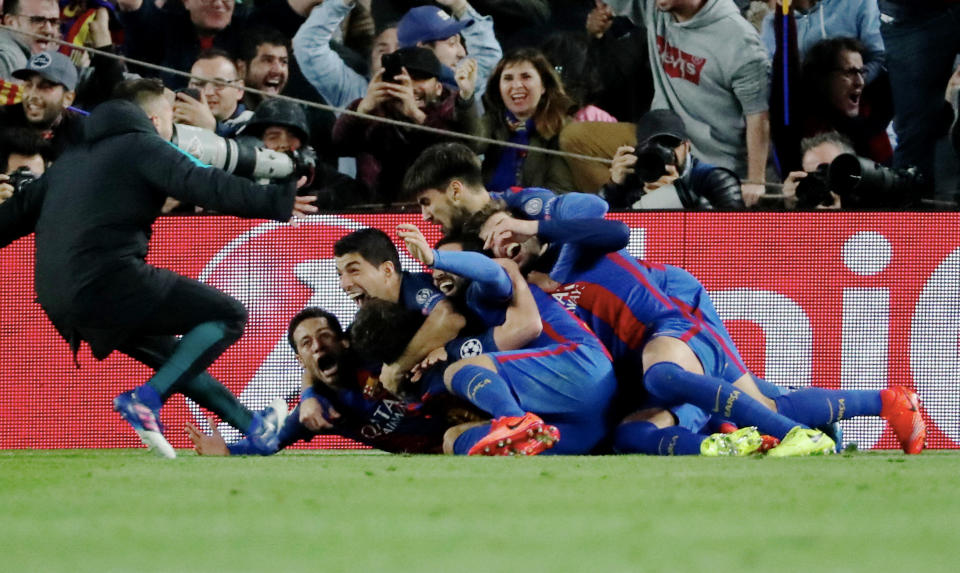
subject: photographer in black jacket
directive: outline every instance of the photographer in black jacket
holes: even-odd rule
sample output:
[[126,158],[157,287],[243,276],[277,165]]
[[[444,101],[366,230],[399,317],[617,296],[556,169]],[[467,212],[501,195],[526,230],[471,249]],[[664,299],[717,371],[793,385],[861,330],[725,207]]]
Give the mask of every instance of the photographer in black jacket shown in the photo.
[[691,152],[691,144],[681,118],[671,110],[657,109],[646,113],[636,124],[637,146],[620,146],[613,158],[610,182],[598,192],[614,209],[717,209],[728,210],[745,209],[739,179],[732,171],[699,161]]
[[132,425],[146,445],[167,458],[176,454],[163,436],[157,411],[174,392],[181,392],[269,449],[276,433],[269,416],[249,410],[204,370],[242,334],[247,315],[243,306],[233,298],[205,284],[145,262],[151,228],[168,196],[241,217],[261,217],[284,221],[316,211],[312,196],[296,197],[295,183],[263,186],[203,165],[168,142],[172,134],[172,94],[157,79],[123,81],[115,94],[120,98],[100,105],[87,120],[85,143],[69,148],[43,176],[0,206],[0,247],[35,231],[35,286],[40,305],[76,354],[80,341],[86,341],[99,361],[117,349],[156,370],[147,383],[116,397],[113,407]]

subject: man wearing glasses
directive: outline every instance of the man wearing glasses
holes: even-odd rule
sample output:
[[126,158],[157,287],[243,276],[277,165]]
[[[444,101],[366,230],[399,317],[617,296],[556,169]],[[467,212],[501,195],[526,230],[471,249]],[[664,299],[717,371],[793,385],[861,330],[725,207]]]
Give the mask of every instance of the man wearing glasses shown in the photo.
[[189,72],[195,77],[190,79],[188,86],[201,94],[199,100],[186,93],[178,93],[174,108],[174,121],[214,131],[220,136],[231,137],[253,116],[253,112],[247,109],[242,102],[244,93],[243,80],[239,78],[237,69],[229,54],[225,51],[214,48],[201,52]]
[[[3,4],[2,24],[16,30],[52,38],[59,38],[59,6],[56,0],[6,0]],[[7,29],[0,29],[0,79],[7,80],[12,79],[12,72],[26,67],[31,55],[58,48],[55,44],[46,39],[27,36]]]

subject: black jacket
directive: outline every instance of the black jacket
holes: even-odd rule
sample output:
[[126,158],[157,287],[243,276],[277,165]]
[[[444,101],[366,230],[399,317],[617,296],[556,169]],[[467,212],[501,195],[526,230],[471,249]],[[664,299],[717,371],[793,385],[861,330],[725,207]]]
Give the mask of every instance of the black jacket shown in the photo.
[[[692,163],[681,177],[673,182],[679,199],[685,209],[700,210],[739,210],[746,209],[742,197],[740,179],[730,170],[699,161],[696,157],[690,156]],[[610,182],[602,188],[599,193],[610,205],[614,209],[628,209],[644,194],[643,185],[636,177],[631,177],[620,186]]]
[[[62,154],[66,148],[83,140],[85,116],[71,110],[65,110],[56,125],[43,136],[50,141],[50,159],[54,160]],[[4,127],[17,128],[26,128],[34,130],[38,133],[43,133],[44,130],[39,129],[27,121],[22,104],[17,104],[10,106],[0,107],[0,132]]]
[[115,99],[99,106],[87,120],[86,141],[67,150],[43,176],[0,206],[0,248],[34,231],[36,252],[35,285],[39,302],[60,332],[76,347],[81,338],[89,342],[96,358],[105,358],[153,309],[177,280],[177,274],[145,263],[152,224],[159,216],[167,195],[227,214],[283,220],[290,218],[296,184],[262,186],[201,164],[157,135],[156,129],[136,104]]

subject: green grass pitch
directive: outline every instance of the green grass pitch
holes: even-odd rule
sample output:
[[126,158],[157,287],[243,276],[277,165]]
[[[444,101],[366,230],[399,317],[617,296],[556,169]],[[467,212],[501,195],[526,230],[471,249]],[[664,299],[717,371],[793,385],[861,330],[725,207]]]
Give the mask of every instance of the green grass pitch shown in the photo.
[[268,458],[200,458],[185,450],[172,462],[153,458],[141,450],[0,451],[0,570],[7,572],[389,572],[725,572],[816,572],[847,571],[917,573],[960,571],[960,451],[931,451],[908,457],[896,452],[863,452],[821,458],[777,459],[612,457],[465,458],[295,451]]

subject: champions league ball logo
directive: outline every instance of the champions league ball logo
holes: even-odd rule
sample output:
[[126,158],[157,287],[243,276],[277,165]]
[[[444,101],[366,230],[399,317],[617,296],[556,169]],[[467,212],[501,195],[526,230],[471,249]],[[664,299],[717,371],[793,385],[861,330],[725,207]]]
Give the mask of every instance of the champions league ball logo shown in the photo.
[[462,343],[460,347],[460,358],[465,358],[474,356],[478,356],[483,353],[483,346],[479,339],[471,338]]
[[426,304],[429,299],[433,296],[434,292],[429,289],[423,288],[417,292],[415,297],[417,304],[422,306]]

